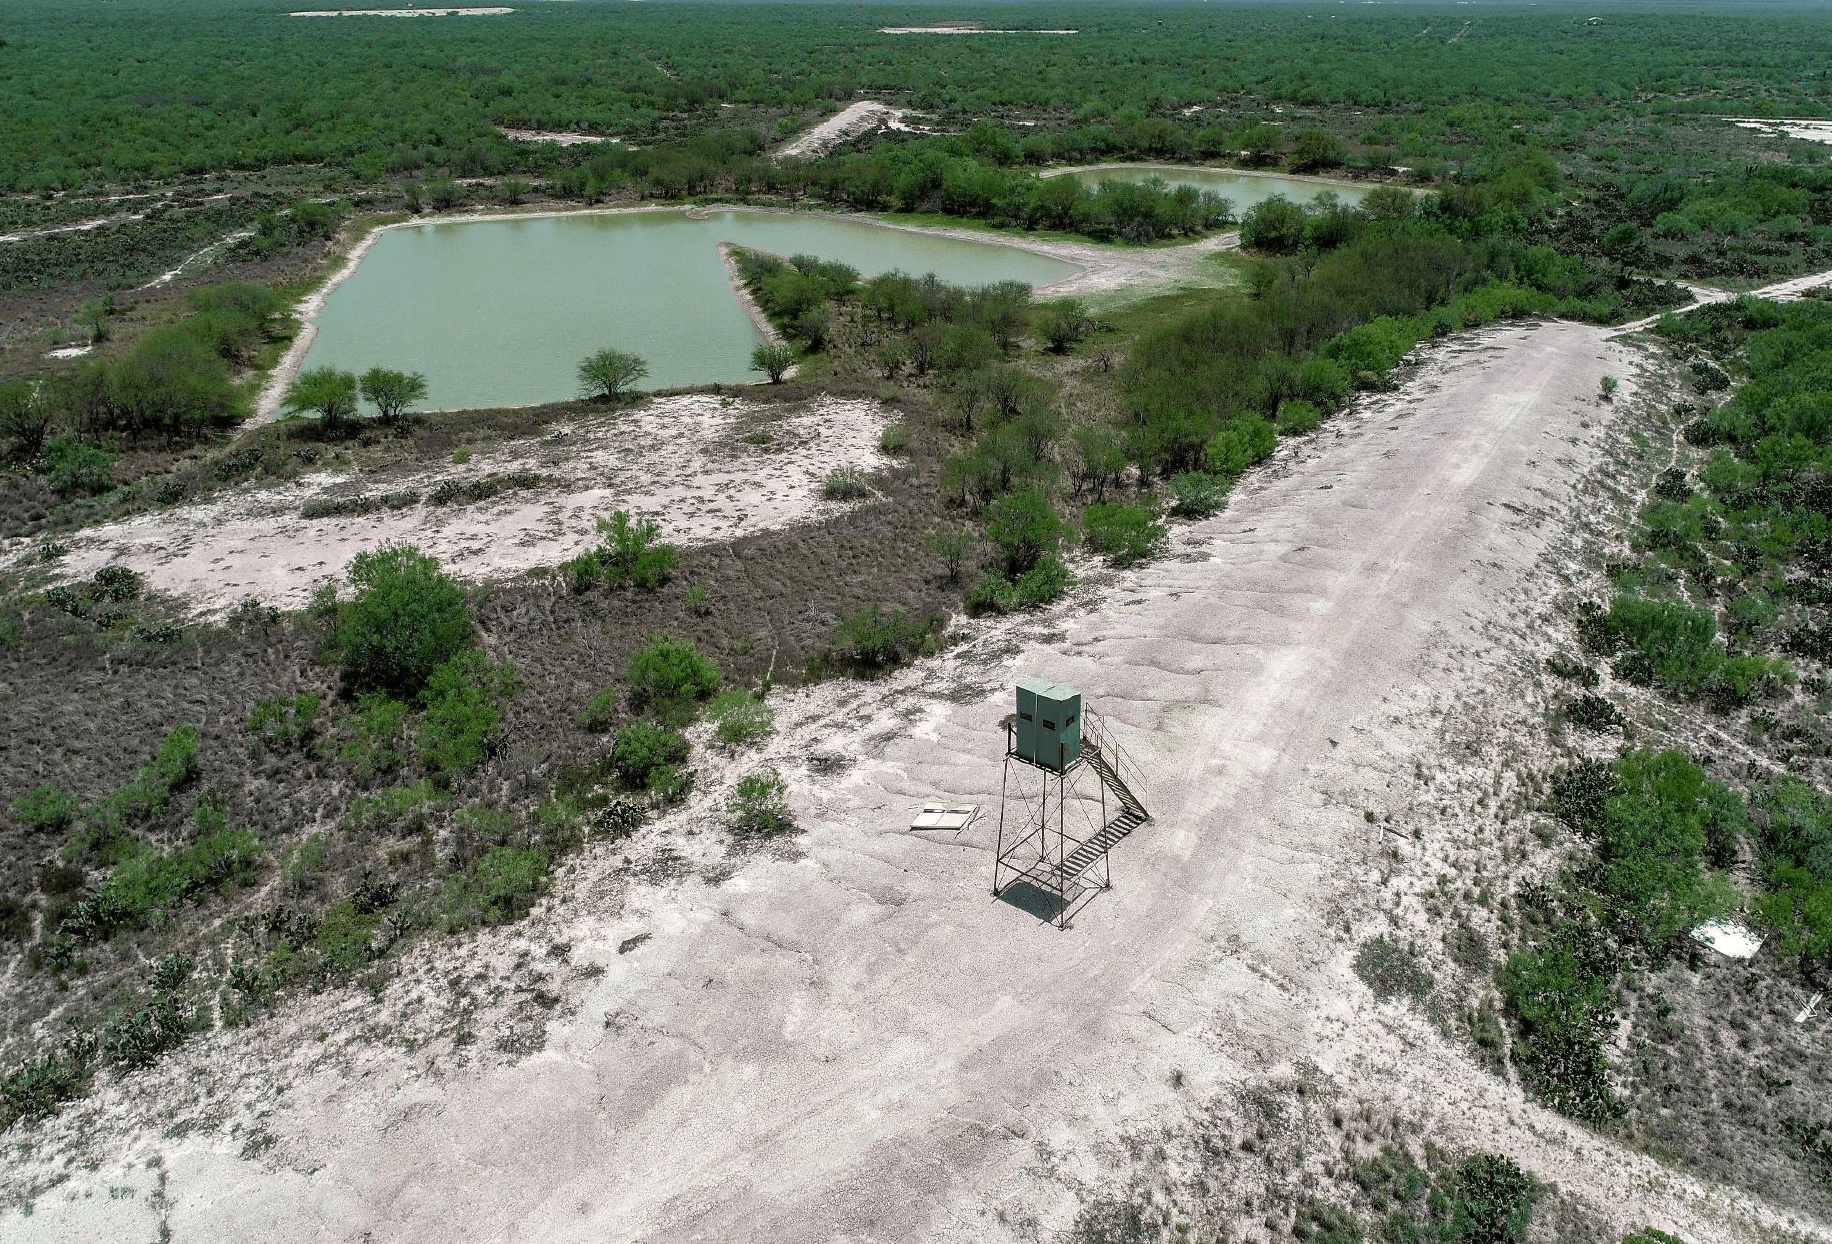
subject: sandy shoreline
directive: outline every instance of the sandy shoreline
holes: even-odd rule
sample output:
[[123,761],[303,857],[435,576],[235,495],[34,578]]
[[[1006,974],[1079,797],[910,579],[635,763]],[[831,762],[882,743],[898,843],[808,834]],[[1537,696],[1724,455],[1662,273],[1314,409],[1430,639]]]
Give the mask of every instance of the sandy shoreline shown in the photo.
[[[719,259],[727,274],[731,290],[757,330],[770,345],[779,347],[787,344],[786,340],[769,320],[744,283],[733,252],[737,244],[722,241],[718,246]],[[784,372],[784,378],[792,378],[800,370],[797,363]],[[757,383],[769,383],[767,379]]]

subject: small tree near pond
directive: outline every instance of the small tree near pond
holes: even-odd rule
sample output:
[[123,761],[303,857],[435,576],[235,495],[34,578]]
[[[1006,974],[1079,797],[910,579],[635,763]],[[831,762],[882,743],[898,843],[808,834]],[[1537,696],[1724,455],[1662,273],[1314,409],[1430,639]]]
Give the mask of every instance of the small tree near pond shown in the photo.
[[598,396],[612,402],[628,393],[637,382],[648,375],[648,367],[645,361],[637,355],[608,348],[598,351],[580,362],[577,371],[581,395]]
[[772,384],[779,383],[796,361],[795,350],[787,344],[765,342],[758,345],[752,352],[750,365],[752,370],[765,372]]
[[424,400],[427,396],[428,388],[426,377],[420,373],[410,373],[375,367],[362,374],[359,384],[362,397],[375,406],[382,417],[389,422],[398,426],[403,422],[407,407]]
[[328,434],[335,434],[357,414],[359,386],[356,375],[327,367],[304,371],[291,385],[284,400],[284,407],[296,415],[314,411],[319,416],[323,430]]

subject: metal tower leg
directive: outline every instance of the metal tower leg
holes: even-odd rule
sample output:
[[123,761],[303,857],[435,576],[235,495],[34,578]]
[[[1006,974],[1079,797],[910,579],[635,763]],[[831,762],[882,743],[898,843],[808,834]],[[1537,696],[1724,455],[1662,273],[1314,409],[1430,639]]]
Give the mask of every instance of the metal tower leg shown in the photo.
[[992,893],[995,898],[999,893],[999,872],[1003,857],[1002,845],[1010,767],[1009,750],[1004,763],[1001,787],[1001,801],[999,827],[995,847],[995,866]]

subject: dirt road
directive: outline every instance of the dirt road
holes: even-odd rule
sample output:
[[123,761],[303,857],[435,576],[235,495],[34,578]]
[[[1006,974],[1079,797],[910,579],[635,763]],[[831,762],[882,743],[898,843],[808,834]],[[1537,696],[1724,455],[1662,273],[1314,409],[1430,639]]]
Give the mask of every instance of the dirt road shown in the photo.
[[[1218,517],[1184,530],[1170,559],[1092,584],[1066,614],[984,625],[967,645],[871,688],[834,684],[782,697],[770,758],[787,773],[803,834],[790,848],[739,857],[728,877],[645,881],[613,851],[591,852],[529,924],[457,948],[445,943],[416,951],[426,997],[551,961],[565,972],[543,1051],[517,1062],[474,1060],[430,1037],[361,1041],[357,1030],[413,1025],[403,982],[378,1006],[361,995],[197,1042],[129,1086],[111,1086],[54,1122],[16,1180],[50,1168],[77,1137],[128,1133],[112,1154],[160,1162],[165,1219],[176,1241],[374,1238],[534,1240],[1004,1239],[1020,1234],[999,1212],[1017,1205],[1046,1232],[1067,1226],[1076,1202],[1038,1155],[1085,1169],[1118,1128],[1176,1115],[1190,1099],[1308,1059],[1333,1077],[1398,1098],[1423,1134],[1508,1153],[1625,1226],[1653,1223],[1694,1239],[1739,1239],[1765,1211],[1680,1179],[1533,1106],[1439,1039],[1375,1006],[1345,966],[1354,946],[1337,927],[1381,837],[1365,820],[1428,740],[1410,706],[1457,695],[1463,676],[1445,653],[1483,649],[1485,627],[1517,617],[1529,570],[1554,539],[1606,413],[1594,400],[1600,375],[1634,376],[1634,354],[1591,327],[1546,323],[1443,342],[1408,385],[1288,449]],[[1032,672],[1079,685],[1145,771],[1143,794],[1155,817],[1114,853],[1114,884],[1061,933],[988,894],[992,820],[940,841],[906,831],[911,804],[943,797],[996,802],[1010,681]],[[147,1204],[82,1198],[76,1180],[3,1223],[9,1239],[74,1239]],[[693,804],[654,830],[700,861],[719,856],[717,764]],[[271,1138],[251,1156],[222,1111],[187,1135],[177,1120],[226,1099]],[[314,1046],[310,1028],[344,1035]]]
[[805,131],[776,152],[778,158],[812,159],[822,155],[835,146],[876,129],[913,129],[902,122],[905,110],[893,108],[880,102],[867,100],[853,103],[840,112]]

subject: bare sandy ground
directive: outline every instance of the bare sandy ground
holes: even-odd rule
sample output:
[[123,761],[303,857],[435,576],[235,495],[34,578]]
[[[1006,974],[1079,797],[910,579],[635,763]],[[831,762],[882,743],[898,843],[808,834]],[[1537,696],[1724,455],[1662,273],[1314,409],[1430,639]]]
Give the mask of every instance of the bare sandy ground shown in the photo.
[[1807,141],[1832,143],[1832,120],[1827,119],[1791,118],[1764,119],[1759,118],[1726,118],[1740,127]]
[[775,152],[778,158],[812,159],[818,157],[833,147],[876,129],[887,129],[926,132],[923,127],[907,125],[903,120],[907,110],[893,108],[878,101],[858,101],[799,136]]
[[529,130],[498,127],[500,134],[514,141],[544,143],[553,143],[563,147],[608,142],[621,142],[619,138],[573,132],[558,132]]
[[137,288],[135,292],[162,287],[169,284],[183,274],[193,265],[210,257],[244,239],[253,236],[254,229],[245,229],[232,232],[189,255],[175,267]]
[[[1598,378],[1625,377],[1618,404],[1636,399],[1638,354],[1587,326],[1556,323],[1500,328],[1424,347],[1425,365],[1403,388],[1341,417],[1243,483],[1225,514],[1181,530],[1169,558],[1127,575],[1099,574],[1066,606],[1044,616],[971,624],[950,652],[869,687],[840,683],[778,696],[780,729],[764,757],[787,773],[801,836],[696,878],[656,870],[664,857],[713,864],[724,854],[717,809],[739,766],[710,761],[695,800],[625,848],[588,850],[525,926],[414,951],[413,968],[379,1003],[354,990],[240,1032],[206,1035],[158,1067],[69,1108],[0,1177],[14,1195],[57,1174],[70,1180],[3,1224],[9,1241],[90,1239],[164,1223],[175,1240],[611,1240],[1018,1240],[1061,1233],[1122,1132],[1176,1119],[1196,1102],[1301,1066],[1402,1109],[1412,1138],[1509,1153],[1623,1230],[1651,1223],[1692,1240],[1752,1240],[1781,1222],[1775,1211],[1672,1173],[1529,1103],[1415,1018],[1374,1001],[1352,976],[1350,918],[1376,920],[1379,854],[1390,840],[1363,812],[1390,806],[1425,749],[1442,744],[1430,705],[1455,698],[1492,655],[1492,627],[1518,624],[1603,439]],[[988,895],[993,821],[941,838],[906,831],[911,805],[941,797],[995,804],[1011,680],[1039,673],[1080,686],[1145,773],[1141,794],[1156,817],[1114,852],[1114,884],[1061,933]],[[470,1008],[467,978],[522,991],[554,990],[542,1052],[517,1059],[478,1051],[504,1012]],[[442,1034],[420,1015],[448,1001],[463,1021]],[[1265,1236],[1246,1205],[1232,1239]],[[101,1190],[157,1185],[160,1202]]]
[[[667,539],[684,544],[724,539],[838,513],[846,506],[821,499],[822,480],[840,465],[877,469],[886,463],[876,444],[890,416],[874,402],[823,398],[792,407],[764,407],[710,394],[658,398],[635,410],[585,419],[537,440],[509,442],[476,452],[466,465],[418,475],[357,478],[327,471],[286,486],[251,490],[86,529],[70,535],[64,565],[72,576],[88,576],[104,564],[123,563],[145,575],[153,586],[210,613],[229,608],[248,596],[286,608],[302,608],[315,587],[340,576],[357,553],[390,541],[412,542],[464,577],[485,579],[558,564],[598,542],[593,519],[618,507],[657,518]],[[534,470],[554,481],[547,487],[506,493],[486,502],[306,519],[299,512],[309,498],[428,490],[443,479],[472,480],[518,470]],[[737,440],[738,430],[763,420],[773,440],[755,447]],[[28,541],[15,540],[2,556],[9,563],[31,555]]]
[[0,234],[0,244],[16,242],[33,238],[63,233],[88,231],[112,224],[123,223],[144,218],[144,213],[121,213],[116,215],[67,224]]

